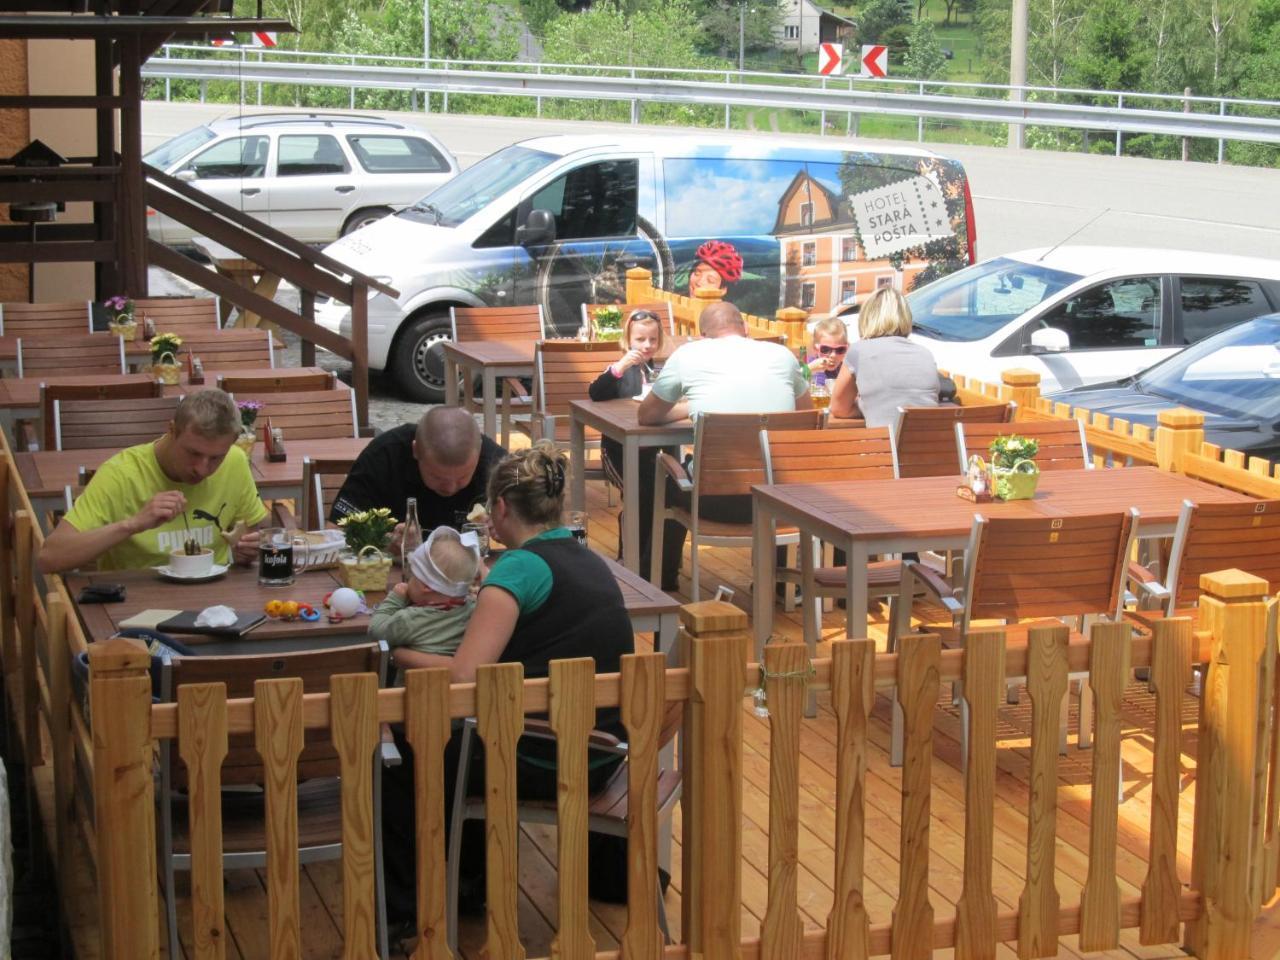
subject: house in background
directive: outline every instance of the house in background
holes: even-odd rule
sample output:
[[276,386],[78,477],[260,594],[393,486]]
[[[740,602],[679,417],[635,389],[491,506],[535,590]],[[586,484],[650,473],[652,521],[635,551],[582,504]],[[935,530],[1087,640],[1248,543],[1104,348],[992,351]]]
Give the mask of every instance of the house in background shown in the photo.
[[783,48],[802,52],[814,50],[819,43],[828,42],[851,45],[854,38],[855,22],[816,5],[810,0],[787,0],[783,5],[783,14],[776,37],[778,45]]

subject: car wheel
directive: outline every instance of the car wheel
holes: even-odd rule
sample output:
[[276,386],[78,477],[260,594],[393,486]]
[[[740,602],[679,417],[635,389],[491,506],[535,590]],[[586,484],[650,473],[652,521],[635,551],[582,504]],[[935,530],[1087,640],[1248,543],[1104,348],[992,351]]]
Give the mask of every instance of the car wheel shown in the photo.
[[444,357],[441,344],[451,339],[452,333],[449,314],[436,312],[420,315],[407,324],[393,345],[390,366],[392,373],[404,394],[411,400],[422,403],[443,403],[445,398],[444,379]]
[[391,214],[391,209],[384,207],[372,207],[359,210],[350,215],[342,227],[341,235],[345,236],[363,227],[373,223]]

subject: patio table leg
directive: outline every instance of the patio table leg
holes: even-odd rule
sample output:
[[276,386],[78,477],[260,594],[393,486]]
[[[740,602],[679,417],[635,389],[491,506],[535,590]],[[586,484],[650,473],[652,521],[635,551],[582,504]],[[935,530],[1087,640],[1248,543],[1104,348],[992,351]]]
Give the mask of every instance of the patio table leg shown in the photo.
[[570,410],[570,442],[572,481],[570,500],[571,509],[577,511],[585,511],[585,426],[577,416],[576,411]]
[[640,485],[639,443],[636,437],[628,435],[624,438],[623,449],[623,503],[624,525],[623,562],[628,569],[647,579],[650,571],[640,569],[640,551],[639,547],[640,525],[639,519]]
[[868,621],[867,608],[869,597],[866,569],[869,558],[868,551],[864,542],[850,540],[847,551],[846,580],[847,607],[846,616],[846,631],[849,639],[862,639],[868,637]]
[[446,406],[459,406],[458,366],[455,360],[446,352],[444,360],[445,398]]
[[491,438],[495,436],[497,424],[496,419],[496,377],[494,371],[490,368],[486,368],[483,373],[483,433]]
[[776,576],[775,540],[773,534],[775,519],[771,511],[761,503],[758,498],[753,497],[753,611],[752,618],[754,627],[755,657],[757,661],[763,661],[763,649],[772,632],[773,618],[774,585]]
[[[816,658],[816,645],[820,634],[822,599],[817,597],[814,578],[815,560],[815,549],[822,548],[809,533],[801,531],[799,539],[798,551],[800,556],[801,580],[801,596],[803,631],[803,637],[808,656],[811,661]],[[810,686],[806,695],[804,714],[807,718],[816,716],[816,693]]]

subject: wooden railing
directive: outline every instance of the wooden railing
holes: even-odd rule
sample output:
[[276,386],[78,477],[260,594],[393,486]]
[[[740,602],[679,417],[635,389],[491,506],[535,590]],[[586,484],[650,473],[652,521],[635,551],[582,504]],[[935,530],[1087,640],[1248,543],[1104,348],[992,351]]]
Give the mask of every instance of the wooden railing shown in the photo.
[[[449,686],[445,670],[410,671],[405,689],[379,691],[373,674],[334,677],[329,694],[303,696],[300,680],[260,680],[253,699],[227,701],[221,684],[183,687],[176,705],[152,705],[145,650],[128,640],[95,644],[90,653],[103,958],[133,960],[158,956],[152,757],[157,740],[174,740],[189,769],[196,957],[213,957],[226,934],[222,903],[219,767],[229,734],[255,734],[264,763],[272,859],[267,867],[271,956],[297,956],[300,942],[294,788],[304,728],[331,730],[348,782],[343,799],[345,956],[373,956],[372,814],[368,769],[380,720],[404,724],[417,761],[419,797],[439,796],[450,717],[477,716],[487,758],[488,957],[523,957],[517,922],[515,747],[526,712],[548,712],[558,733],[560,854],[557,948],[561,956],[598,957],[589,929],[584,857],[588,704],[620,706],[630,745],[629,915],[622,957],[928,957],[934,949],[956,947],[958,957],[993,956],[997,941],[1017,941],[1020,956],[1052,956],[1061,937],[1078,934],[1082,950],[1118,948],[1121,929],[1137,928],[1144,945],[1180,942],[1202,959],[1247,957],[1253,917],[1276,888],[1277,843],[1275,616],[1268,617],[1265,582],[1233,570],[1206,577],[1201,634],[1186,620],[1164,620],[1150,638],[1133,638],[1127,625],[1097,624],[1089,640],[1070,643],[1067,627],[1033,627],[1027,647],[1007,648],[999,631],[972,633],[964,650],[942,650],[937,636],[904,638],[900,654],[876,654],[873,641],[838,641],[810,673],[803,644],[766,647],[764,669],[745,663],[746,616],[727,604],[715,612],[719,633],[686,636],[690,667],[668,671],[660,653],[625,657],[620,674],[594,677],[590,660],[553,663],[550,680],[524,680],[520,664],[481,666],[474,685]],[[830,691],[838,722],[834,904],[826,929],[804,930],[797,903],[801,723],[807,684]],[[869,712],[877,690],[896,685],[906,717],[898,896],[891,917],[869,917],[863,905]],[[1088,671],[1097,704],[1088,876],[1078,903],[1061,904],[1055,885],[1057,791],[1035,786],[1057,783],[1059,707],[1070,672]],[[954,916],[935,917],[929,898],[933,718],[941,684],[961,680],[969,706],[963,892]],[[996,766],[996,719],[1006,677],[1027,676],[1033,712],[1025,883],[1017,911],[997,912],[991,877]],[[1121,897],[1115,872],[1122,692],[1130,667],[1150,666],[1155,694],[1153,815],[1146,882],[1139,897]],[[742,697],[756,676],[764,676],[770,715],[768,905],[759,938],[741,937],[742,801]],[[682,945],[662,948],[653,899],[657,881],[656,787],[660,719],[670,703],[685,707]],[[421,957],[445,957],[443,804],[420,803],[417,827]],[[1179,768],[1187,687],[1193,662],[1208,664],[1197,741],[1199,748],[1190,890],[1178,875]]]

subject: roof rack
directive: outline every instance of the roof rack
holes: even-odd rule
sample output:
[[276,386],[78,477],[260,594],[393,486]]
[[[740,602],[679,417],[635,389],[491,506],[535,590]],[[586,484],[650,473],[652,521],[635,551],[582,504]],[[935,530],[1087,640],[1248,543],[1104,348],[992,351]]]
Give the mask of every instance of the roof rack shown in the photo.
[[397,121],[376,117],[364,116],[353,114],[316,113],[285,113],[255,114],[238,118],[232,117],[222,118],[228,120],[238,120],[241,129],[271,124],[291,123],[304,124],[321,124],[325,125],[344,124],[378,126],[399,128],[404,126]]

